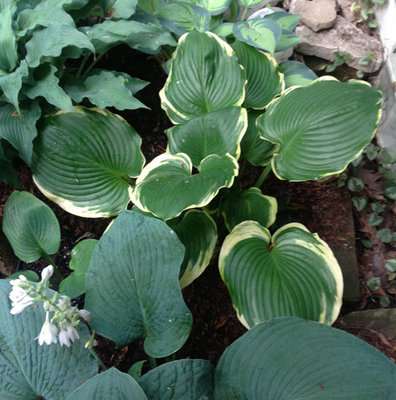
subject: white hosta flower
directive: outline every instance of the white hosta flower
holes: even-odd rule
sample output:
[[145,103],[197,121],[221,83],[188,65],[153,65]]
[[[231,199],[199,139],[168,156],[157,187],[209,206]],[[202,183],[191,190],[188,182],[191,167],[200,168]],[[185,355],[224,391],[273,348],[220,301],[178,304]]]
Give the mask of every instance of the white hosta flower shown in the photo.
[[50,265],[48,266],[42,270],[41,275],[41,281],[44,283],[46,283],[52,276],[54,272],[54,269],[52,265]]
[[33,303],[33,298],[27,293],[25,289],[21,288],[22,287],[18,286],[25,282],[26,278],[20,275],[19,279],[9,281],[12,285],[12,289],[9,295],[9,299],[12,301],[10,313],[14,315],[21,313],[24,309]]
[[40,333],[38,337],[39,345],[43,345],[45,342],[48,346],[52,343],[57,343],[57,331],[58,331],[55,325],[51,324],[49,320],[49,315],[47,311],[46,318],[46,319],[41,329]]
[[82,310],[78,310],[78,312],[79,316],[87,322],[89,322],[90,318],[90,312],[84,309],[80,309]]
[[61,346],[66,345],[68,348],[71,344],[71,343],[78,339],[79,339],[79,335],[77,329],[69,324],[66,321],[61,323],[61,329],[59,335],[59,342]]

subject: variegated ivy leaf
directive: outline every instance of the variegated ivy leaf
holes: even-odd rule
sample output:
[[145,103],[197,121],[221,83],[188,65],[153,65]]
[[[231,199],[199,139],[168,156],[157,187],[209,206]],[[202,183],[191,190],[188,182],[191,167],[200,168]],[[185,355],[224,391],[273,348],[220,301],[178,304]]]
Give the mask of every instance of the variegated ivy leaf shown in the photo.
[[244,99],[245,76],[231,47],[217,36],[210,32],[201,33],[196,31],[192,31],[182,36],[179,41],[177,49],[173,54],[171,66],[168,78],[164,87],[160,93],[161,103],[171,120],[175,123],[183,123],[195,117],[226,108],[241,105]]
[[191,159],[185,154],[181,153],[174,155],[165,153],[157,157],[143,169],[131,194],[131,199],[141,210],[150,212],[161,219],[166,220],[176,217],[183,211],[187,209],[205,206],[215,197],[221,188],[231,186],[238,171],[238,165],[235,159],[229,155],[210,155],[203,160],[198,168],[198,173],[193,174]]
[[279,24],[269,19],[262,18],[260,19],[253,19],[245,21],[239,21],[233,25],[233,33],[236,38],[242,42],[246,43],[251,46],[255,47],[273,54],[277,44],[281,35],[281,29]]
[[49,57],[47,56],[57,57],[61,55],[62,50],[70,46],[82,49],[86,49],[94,53],[95,49],[87,36],[72,26],[61,24],[53,24],[43,29],[34,32],[32,37],[26,44],[27,55],[26,56],[26,61],[30,67],[36,67],[40,64],[43,57]]
[[92,217],[116,215],[126,208],[129,201],[128,189],[131,178],[138,176],[144,163],[144,157],[140,150],[141,140],[135,130],[120,117],[104,110],[79,108],[73,113],[59,113],[55,115],[46,117],[43,121],[42,128],[35,142],[32,166],[35,182],[43,193],[50,199],[69,212],[79,216]]
[[232,45],[233,49],[237,55],[239,63],[244,67],[247,81],[246,88],[246,94],[243,106],[247,108],[262,109],[279,94],[283,91],[284,83],[282,76],[278,71],[278,66],[274,58],[246,44],[236,40]]
[[0,68],[6,72],[10,72],[14,70],[17,65],[18,59],[16,40],[15,34],[12,25],[12,20],[15,8],[10,5],[4,7],[0,12]]
[[330,248],[315,234],[310,233],[303,225],[297,223],[285,225],[271,236],[270,231],[254,221],[245,221],[236,226],[223,242],[219,258],[219,268],[221,276],[228,289],[239,320],[248,328],[271,318],[285,316],[297,316],[331,325],[337,317],[342,303],[343,281],[341,270]]
[[169,141],[168,147],[171,153],[186,153],[191,159],[193,166],[198,167],[203,159],[212,154],[222,155],[229,154],[238,160],[240,153],[240,143],[247,127],[247,114],[245,109],[238,107],[234,107],[216,111],[194,118],[182,125],[175,126],[166,131]]
[[309,68],[306,65],[296,61],[287,61],[279,65],[279,71],[284,74],[284,78],[286,87],[287,88],[294,86],[306,86],[310,84],[319,77]]
[[379,91],[374,90],[366,83],[354,80],[344,83],[329,78],[319,79],[308,86],[291,89],[278,99],[271,103],[265,113],[258,118],[257,125],[263,138],[277,145],[277,149],[272,159],[272,167],[275,174],[281,179],[292,181],[299,181],[316,179],[343,171],[350,162],[357,157],[371,140],[377,127],[381,103],[381,95]]
[[136,7],[138,0],[99,0],[99,4],[102,8],[107,18],[123,19],[127,19],[132,16],[135,12]]

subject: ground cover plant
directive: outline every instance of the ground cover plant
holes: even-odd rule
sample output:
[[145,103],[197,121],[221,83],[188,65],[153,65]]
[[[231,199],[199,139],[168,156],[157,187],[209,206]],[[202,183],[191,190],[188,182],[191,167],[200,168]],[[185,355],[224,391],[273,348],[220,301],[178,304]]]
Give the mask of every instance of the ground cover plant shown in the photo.
[[[259,189],[271,170],[280,179],[291,181],[316,180],[342,172],[359,155],[375,135],[382,95],[363,81],[352,80],[344,84],[330,77],[319,78],[302,64],[292,61],[278,65],[273,55],[293,45],[298,39],[293,32],[299,17],[278,11],[259,19],[230,21],[224,20],[223,12],[229,9],[233,20],[239,6],[245,10],[258,2],[242,1],[238,4],[225,1],[155,3],[122,1],[20,1],[16,3],[1,1],[2,29],[1,124],[3,180],[17,184],[11,161],[16,152],[31,167],[35,184],[44,195],[74,216],[109,218],[109,227],[99,240],[85,239],[76,246],[70,265],[73,272],[64,280],[50,256],[58,251],[61,233],[56,217],[48,206],[27,192],[14,191],[4,206],[3,230],[20,260],[31,262],[43,257],[49,264],[40,277],[29,271],[0,282],[0,366],[2,398],[51,399],[122,398],[151,399],[230,399],[333,398],[392,399],[396,369],[384,355],[352,336],[330,327],[337,317],[342,303],[343,280],[339,265],[328,245],[304,226],[294,222],[273,230],[277,212],[277,199]],[[227,349],[216,367],[206,360],[186,359],[170,361],[140,376],[141,364],[132,366],[129,375],[112,368],[98,374],[98,359],[93,349],[95,333],[114,341],[119,348],[144,338],[144,350],[151,361],[176,354],[188,338],[193,321],[180,291],[201,275],[209,263],[220,240],[219,272],[227,288],[238,318],[249,331]],[[94,69],[98,58],[120,43],[154,54],[164,45],[168,79],[158,96],[173,126],[167,130],[168,150],[147,163],[141,149],[141,138],[132,126],[105,107],[121,109],[143,107],[132,95],[146,84],[121,72]],[[241,171],[248,163],[263,171],[251,188],[241,178]],[[83,310],[72,305],[72,298],[85,295]],[[57,292],[47,287],[50,279],[60,287]]]

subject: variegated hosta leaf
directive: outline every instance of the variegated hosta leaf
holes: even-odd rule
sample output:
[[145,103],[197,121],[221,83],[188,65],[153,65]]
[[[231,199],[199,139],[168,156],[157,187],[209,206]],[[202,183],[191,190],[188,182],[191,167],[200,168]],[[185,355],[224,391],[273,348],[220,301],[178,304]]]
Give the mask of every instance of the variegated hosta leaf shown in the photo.
[[146,353],[152,357],[165,357],[180,349],[187,339],[191,329],[192,317],[183,300],[179,284],[179,273],[184,254],[184,248],[174,232],[163,221],[131,211],[125,211],[116,218],[100,240],[93,253],[85,282],[86,290],[85,307],[91,311],[90,326],[99,334],[116,342],[117,346],[123,346],[141,338],[145,338],[144,347]]
[[241,192],[230,191],[222,200],[221,207],[221,211],[224,217],[226,227],[230,231],[238,224],[244,221],[250,220],[258,222],[262,226],[267,227],[271,226],[275,221],[278,207],[276,199],[274,197],[263,195],[260,189],[255,187],[251,187],[245,191]]
[[47,197],[72,214],[87,217],[95,217],[116,215],[126,208],[129,201],[128,191],[130,178],[138,176],[144,163],[144,157],[140,150],[141,139],[132,127],[125,122],[122,118],[106,110],[78,108],[75,113],[60,113],[53,116],[46,117],[35,143],[32,167],[35,182],[39,188]]
[[12,21],[13,15],[15,8],[10,5],[3,8],[0,12],[0,70],[4,70],[6,72],[11,72],[17,66],[18,58],[15,34],[12,25]]
[[114,18],[127,19],[132,16],[135,12],[136,7],[138,0],[99,0],[98,2],[102,7],[107,18]]
[[273,57],[259,51],[253,47],[236,40],[232,45],[233,49],[237,55],[239,63],[244,67],[247,81],[246,88],[246,94],[243,106],[247,108],[262,109],[276,96],[281,94],[283,90],[284,84],[282,76],[278,71],[278,65]]
[[260,19],[253,19],[245,21],[239,21],[233,25],[233,33],[236,38],[242,42],[246,43],[251,46],[255,47],[273,54],[277,44],[281,35],[281,29],[279,24],[269,19],[262,18]]
[[264,1],[265,0],[238,0],[239,5],[245,8],[252,8],[258,5]]
[[198,210],[190,210],[184,215],[182,220],[175,219],[168,221],[168,225],[174,230],[185,247],[186,251],[184,259],[180,271],[180,285],[182,289],[190,284],[199,277],[209,264],[213,254],[217,240],[217,228],[215,223],[211,217],[206,212]]
[[207,10],[213,15],[217,15],[223,13],[229,6],[231,2],[231,0],[197,0],[195,4],[198,6],[203,8]]
[[238,107],[234,107],[216,111],[194,118],[182,125],[179,125],[169,129],[166,132],[169,142],[168,147],[170,152],[174,154],[179,153],[186,153],[191,159],[193,166],[198,167],[203,159],[212,154],[222,155],[229,154],[238,160],[240,153],[240,143],[247,128],[247,113],[245,109]]
[[214,33],[220,37],[222,38],[226,38],[228,36],[232,35],[232,32],[234,23],[223,23],[221,24],[213,30],[213,34]]
[[277,231],[272,237],[268,229],[253,221],[245,221],[236,226],[223,243],[219,258],[219,267],[220,273],[230,293],[233,305],[241,322],[248,328],[271,318],[285,316],[296,316],[332,325],[337,317],[342,303],[343,281],[341,270],[330,248],[315,234],[310,233],[303,225],[295,223],[286,225]]
[[231,47],[217,36],[210,32],[201,33],[196,31],[192,31],[182,36],[179,41],[177,49],[173,54],[170,72],[165,85],[160,94],[162,106],[174,124],[182,123],[201,115],[225,108],[241,105],[244,99],[245,76]]
[[36,123],[41,115],[41,111],[37,102],[31,102],[29,108],[22,108],[22,112],[18,115],[14,107],[10,104],[6,104],[0,107],[0,138],[5,139],[17,149],[20,157],[30,166],[33,148],[33,141],[37,134]]
[[361,340],[345,332],[311,321],[306,321],[293,317],[273,319],[254,327],[225,350],[217,366],[215,373],[215,400],[241,399],[258,400],[302,399],[329,400],[374,400],[392,400],[396,389],[396,367],[389,359],[377,350]]
[[238,173],[238,165],[235,159],[229,155],[222,156],[211,155],[204,159],[198,168],[199,172],[192,175],[192,164],[190,158],[185,154],[181,153],[174,155],[165,153],[157,157],[144,168],[137,180],[131,195],[131,199],[141,210],[150,212],[161,219],[166,220],[176,217],[183,211],[187,209],[206,206],[215,196],[222,187],[231,187],[235,177]]
[[37,67],[41,62],[42,57],[55,57],[60,56],[64,48],[71,46],[81,49],[87,49],[94,53],[95,49],[87,36],[82,33],[75,28],[69,25],[61,25],[53,24],[43,29],[34,32],[32,37],[26,44],[26,52],[27,50],[26,61],[30,67]]
[[284,11],[278,11],[276,12],[267,14],[264,18],[272,20],[279,24],[282,29],[284,30],[293,31],[296,27],[300,19],[300,16],[295,14],[291,14]]
[[270,142],[262,138],[256,126],[256,121],[259,116],[263,114],[263,111],[249,110],[248,115],[248,127],[244,136],[241,142],[241,150],[242,154],[241,157],[248,160],[252,165],[259,166],[264,166],[269,164],[276,149],[276,146]]
[[258,118],[257,126],[263,138],[277,144],[278,148],[272,160],[272,166],[275,174],[281,179],[292,181],[299,181],[316,179],[343,171],[350,162],[357,157],[371,140],[377,127],[381,103],[381,94],[362,81],[353,80],[346,83],[339,82],[334,79],[320,79],[307,86],[290,90],[270,104],[265,114]]
[[287,88],[294,86],[306,86],[310,84],[319,77],[309,68],[306,65],[296,61],[287,61],[279,65],[279,71],[284,74],[284,78],[285,82]]

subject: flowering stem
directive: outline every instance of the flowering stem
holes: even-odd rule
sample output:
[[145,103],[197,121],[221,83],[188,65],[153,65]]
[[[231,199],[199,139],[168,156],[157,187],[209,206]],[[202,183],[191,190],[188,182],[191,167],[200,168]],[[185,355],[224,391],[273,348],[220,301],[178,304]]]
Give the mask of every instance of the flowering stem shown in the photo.
[[102,371],[108,370],[107,369],[107,368],[101,359],[92,347],[88,347],[88,349],[96,360],[98,364]]
[[57,277],[61,280],[63,279],[63,277],[59,270],[56,266],[54,262],[50,256],[46,253],[44,252],[43,251],[42,256],[48,263],[54,267],[54,272]]
[[243,15],[242,13],[241,21],[244,21],[245,18],[248,10],[248,8],[247,6],[244,10]]

